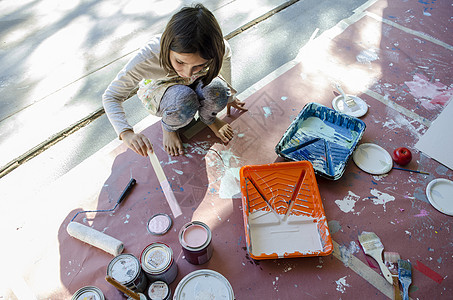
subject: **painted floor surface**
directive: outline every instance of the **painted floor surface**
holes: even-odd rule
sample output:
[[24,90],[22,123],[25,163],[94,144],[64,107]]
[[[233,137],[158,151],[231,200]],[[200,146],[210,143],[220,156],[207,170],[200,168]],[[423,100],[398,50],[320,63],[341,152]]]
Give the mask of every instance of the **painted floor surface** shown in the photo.
[[[380,237],[386,251],[396,252],[413,264],[410,296],[414,299],[448,299],[453,291],[452,244],[452,218],[439,212],[428,202],[425,192],[427,184],[435,178],[453,179],[453,171],[415,150],[414,145],[441,112],[452,96],[453,74],[450,67],[453,57],[450,35],[452,7],[450,1],[386,1],[382,0],[319,37],[302,49],[297,60],[278,70],[241,96],[247,102],[248,112],[223,118],[233,125],[236,136],[228,145],[219,144],[209,129],[189,129],[184,140],[187,154],[182,157],[170,157],[161,149],[162,135],[160,124],[151,118],[143,131],[151,140],[183,214],[173,220],[172,230],[162,236],[154,236],[147,231],[147,220],[156,213],[172,214],[149,160],[126,149],[116,141],[88,160],[73,173],[61,179],[48,196],[62,198],[61,207],[52,208],[53,213],[64,212],[57,223],[43,220],[43,216],[29,216],[53,233],[58,225],[57,239],[37,236],[24,242],[22,249],[30,249],[32,244],[41,246],[32,254],[26,251],[17,253],[30,264],[18,267],[26,272],[24,279],[37,298],[66,299],[82,286],[93,285],[99,287],[108,299],[121,299],[121,293],[105,281],[106,269],[113,256],[70,237],[65,226],[80,209],[111,209],[131,177],[138,181],[133,191],[114,213],[79,215],[75,221],[91,226],[124,242],[125,251],[138,257],[147,244],[162,241],[172,247],[179,272],[175,282],[170,285],[173,292],[181,279],[193,270],[210,269],[220,272],[230,281],[237,299],[376,299],[393,298],[393,288],[383,277],[376,262],[364,254],[357,237],[362,231],[373,231]],[[246,248],[238,170],[243,166],[281,162],[274,149],[291,122],[308,102],[316,102],[330,107],[335,94],[334,82],[339,82],[347,93],[357,95],[369,105],[368,113],[362,119],[367,126],[361,142],[378,144],[389,152],[398,147],[405,146],[413,150],[413,159],[407,168],[426,171],[429,175],[393,170],[382,176],[373,176],[362,171],[350,160],[344,175],[337,181],[316,177],[334,246],[334,252],[329,256],[255,261],[250,258]],[[199,267],[185,261],[178,239],[179,228],[191,220],[203,221],[211,228],[214,253],[209,262]],[[17,235],[27,236],[34,228],[17,228]],[[42,274],[48,274],[49,282],[43,283]],[[101,167],[103,176],[94,177]]]

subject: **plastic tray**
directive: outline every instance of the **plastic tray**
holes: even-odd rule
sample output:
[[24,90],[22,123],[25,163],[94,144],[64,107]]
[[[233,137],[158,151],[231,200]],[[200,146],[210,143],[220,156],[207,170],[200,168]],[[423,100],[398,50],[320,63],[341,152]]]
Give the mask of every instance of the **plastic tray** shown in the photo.
[[247,248],[251,257],[255,260],[329,255],[333,249],[332,242],[327,223],[312,164],[306,160],[299,162],[287,162],[262,165],[249,165],[241,168],[240,174],[243,214]]
[[275,148],[277,154],[289,160],[296,161],[307,160],[311,162],[316,173],[328,179],[335,180],[339,179],[345,171],[346,165],[350,158],[358,143],[362,137],[366,127],[365,123],[359,119],[338,112],[320,104],[314,103],[309,103],[302,110],[286,131],[281,139]]

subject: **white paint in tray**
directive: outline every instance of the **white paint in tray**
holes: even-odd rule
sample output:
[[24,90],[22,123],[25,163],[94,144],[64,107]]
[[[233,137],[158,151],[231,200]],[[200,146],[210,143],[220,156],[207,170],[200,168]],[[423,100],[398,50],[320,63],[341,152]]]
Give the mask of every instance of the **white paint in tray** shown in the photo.
[[269,255],[275,253],[281,258],[286,253],[298,252],[305,254],[322,251],[323,247],[321,243],[321,238],[318,231],[318,220],[312,217],[291,215],[284,221],[271,212],[259,210],[249,214],[249,222],[251,245],[251,253],[257,256],[264,254]]

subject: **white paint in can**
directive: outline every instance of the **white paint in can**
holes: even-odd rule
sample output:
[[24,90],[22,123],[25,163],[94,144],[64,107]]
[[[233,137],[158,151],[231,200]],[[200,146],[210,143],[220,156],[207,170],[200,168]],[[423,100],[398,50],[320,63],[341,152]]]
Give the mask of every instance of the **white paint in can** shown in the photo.
[[233,300],[235,299],[233,290],[228,280],[222,275],[214,270],[202,269],[190,273],[181,280],[175,290],[174,300],[210,299],[216,299]]

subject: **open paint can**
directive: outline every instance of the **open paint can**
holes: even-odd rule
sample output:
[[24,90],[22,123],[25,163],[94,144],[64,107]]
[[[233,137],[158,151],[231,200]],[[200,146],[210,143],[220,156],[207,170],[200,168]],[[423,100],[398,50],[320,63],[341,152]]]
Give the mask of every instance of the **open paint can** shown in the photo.
[[171,290],[167,284],[163,281],[155,281],[149,286],[148,291],[148,298],[151,300],[169,300],[171,297]]
[[232,287],[225,277],[216,271],[206,269],[202,269],[190,273],[181,280],[175,289],[174,300],[210,299],[216,299],[233,300],[235,299]]
[[112,259],[107,268],[107,275],[112,277],[120,283],[124,285],[130,289],[136,292],[141,292],[145,291],[148,282],[146,276],[142,270],[139,260],[135,256],[131,254],[121,254]]
[[98,288],[94,286],[85,286],[87,287],[83,287],[75,292],[72,297],[71,300],[81,300],[85,299],[100,300],[104,300],[105,298],[101,290]]
[[146,274],[150,281],[156,281],[158,280],[166,282],[168,284],[172,283],[176,277],[178,272],[177,265],[173,258],[173,252],[171,248],[167,245],[163,243],[156,242],[149,245],[143,250],[141,256],[140,260],[142,268]]
[[212,236],[211,231],[207,225],[202,222],[198,221],[193,221],[184,225],[181,229],[179,233],[179,241],[182,247],[186,260],[191,263],[197,265],[203,264],[209,261],[213,253],[213,249],[211,244],[211,240]]

